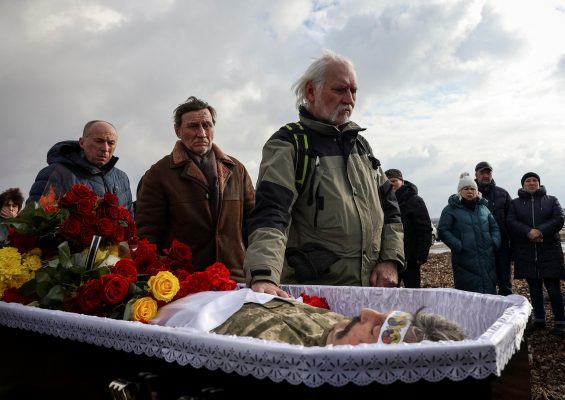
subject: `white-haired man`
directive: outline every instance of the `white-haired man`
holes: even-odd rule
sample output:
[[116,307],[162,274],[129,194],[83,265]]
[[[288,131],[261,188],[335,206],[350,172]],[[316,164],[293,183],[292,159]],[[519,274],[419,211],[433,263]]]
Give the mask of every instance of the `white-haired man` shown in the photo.
[[358,133],[365,129],[350,120],[357,96],[357,80],[353,65],[349,60],[332,52],[327,51],[314,60],[302,76],[293,86],[297,99],[300,121],[283,126],[264,145],[256,192],[256,205],[249,220],[249,244],[244,263],[247,283],[255,291],[288,297],[287,293],[277,286],[281,283],[395,287],[398,280],[398,271],[404,268],[403,236],[400,213],[392,188],[366,140]]

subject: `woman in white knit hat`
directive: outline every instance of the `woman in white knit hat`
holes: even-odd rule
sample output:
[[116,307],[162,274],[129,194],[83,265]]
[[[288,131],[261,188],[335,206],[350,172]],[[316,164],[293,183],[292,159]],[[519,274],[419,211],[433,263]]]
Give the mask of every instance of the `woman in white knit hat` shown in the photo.
[[496,294],[495,249],[499,248],[501,241],[500,230],[493,216],[487,206],[487,202],[482,198],[475,180],[465,171],[460,177],[457,188],[457,194],[450,195],[447,206],[443,210],[438,225],[438,236],[451,250],[452,264],[455,288],[468,291],[492,294]]

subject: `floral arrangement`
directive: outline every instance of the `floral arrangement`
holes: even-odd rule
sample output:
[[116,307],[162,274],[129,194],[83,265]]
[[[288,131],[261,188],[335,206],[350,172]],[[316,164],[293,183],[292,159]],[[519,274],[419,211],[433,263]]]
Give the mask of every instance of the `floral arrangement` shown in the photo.
[[165,256],[158,256],[156,246],[147,241],[138,239],[135,224],[127,209],[118,205],[116,196],[108,192],[101,198],[84,185],[74,185],[71,190],[64,194],[55,206],[47,199],[42,198],[38,204],[28,206],[15,218],[10,221],[13,226],[8,236],[8,247],[0,248],[0,297],[3,301],[120,319],[147,322],[155,316],[159,307],[169,302],[193,293],[208,290],[234,290],[237,283],[230,279],[229,271],[222,263],[216,263],[201,271],[194,271],[190,248],[175,239],[169,249],[164,250]]

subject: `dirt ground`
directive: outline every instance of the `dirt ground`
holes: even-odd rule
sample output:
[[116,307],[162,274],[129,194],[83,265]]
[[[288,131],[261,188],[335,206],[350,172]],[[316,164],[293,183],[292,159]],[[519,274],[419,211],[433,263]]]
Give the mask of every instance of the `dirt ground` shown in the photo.
[[[551,311],[548,298],[546,296],[546,314],[548,318],[547,329],[526,333],[531,369],[531,384],[532,400],[565,400],[565,338],[552,335],[548,332],[553,325],[553,315]],[[422,267],[422,287],[453,287],[453,276],[451,268],[450,253],[445,251],[445,246],[437,242],[433,247],[427,263]],[[525,280],[513,280],[513,293],[521,295],[530,300],[528,287]],[[565,282],[561,281],[562,292],[565,292]]]

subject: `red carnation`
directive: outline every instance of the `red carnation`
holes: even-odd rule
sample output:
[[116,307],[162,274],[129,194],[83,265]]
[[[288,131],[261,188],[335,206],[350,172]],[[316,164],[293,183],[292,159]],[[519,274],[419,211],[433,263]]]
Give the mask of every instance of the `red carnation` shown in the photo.
[[212,287],[208,278],[208,275],[204,272],[196,272],[188,277],[187,281],[188,293],[191,294],[206,291],[212,290]]
[[226,266],[219,262],[217,262],[207,267],[205,271],[212,287],[216,288],[221,286],[223,282],[227,281],[230,277],[230,273]]
[[315,307],[327,309],[329,310],[330,308],[325,297],[311,296],[309,296],[303,292],[299,295],[302,297],[304,303]]

